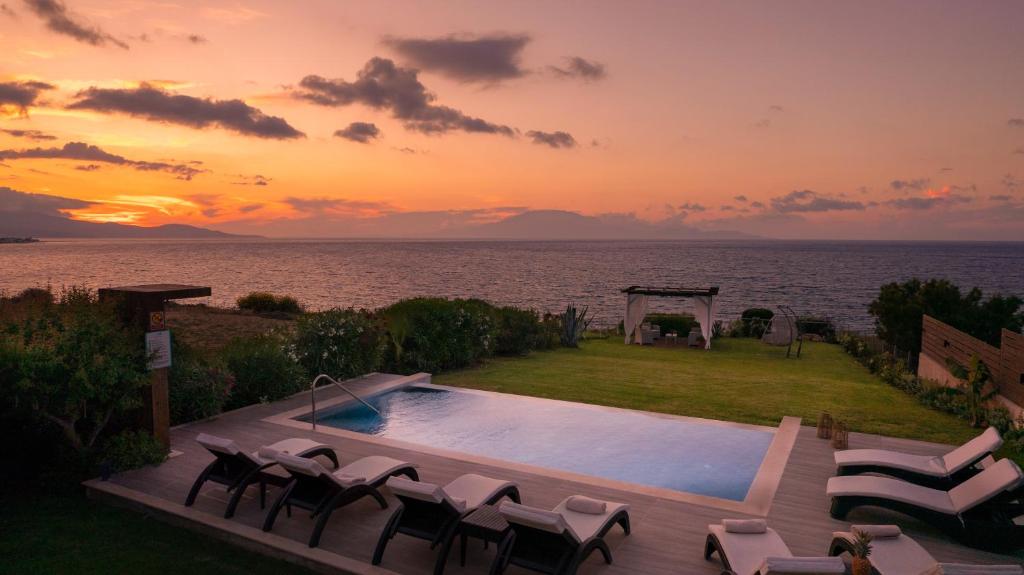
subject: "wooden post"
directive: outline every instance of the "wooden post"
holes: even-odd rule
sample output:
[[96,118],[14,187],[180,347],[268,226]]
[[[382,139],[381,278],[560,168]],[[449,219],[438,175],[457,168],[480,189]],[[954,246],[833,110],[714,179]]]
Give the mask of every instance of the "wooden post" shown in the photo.
[[843,450],[848,448],[848,431],[846,423],[841,421],[836,421],[833,426],[832,431],[831,445],[834,449]]
[[827,411],[823,411],[819,416],[817,423],[817,438],[830,439],[831,437],[833,422],[831,415]]
[[140,327],[144,331],[151,378],[150,386],[143,391],[143,408],[141,414],[141,426],[149,431],[166,448],[170,448],[169,425],[169,369],[172,359],[170,352],[170,334],[167,328],[165,304],[169,300],[208,296],[213,292],[209,287],[191,286],[168,284],[158,284],[99,289],[101,299],[122,298],[125,323]]

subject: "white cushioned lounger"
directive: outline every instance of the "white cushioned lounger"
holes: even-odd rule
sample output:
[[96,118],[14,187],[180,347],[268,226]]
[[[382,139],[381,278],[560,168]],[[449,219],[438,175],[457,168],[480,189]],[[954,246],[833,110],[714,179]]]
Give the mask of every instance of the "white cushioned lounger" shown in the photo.
[[837,468],[862,467],[880,467],[901,470],[937,478],[946,478],[972,465],[1000,448],[1004,442],[995,427],[989,427],[983,433],[957,448],[942,456],[926,456],[906,454],[894,451],[874,449],[860,449],[837,451],[834,455]]
[[227,455],[244,457],[259,465],[267,465],[275,463],[274,459],[261,456],[259,452],[264,451],[276,452],[294,455],[316,449],[333,449],[329,446],[319,442],[303,438],[293,438],[282,440],[251,453],[244,452],[233,440],[201,433],[196,438],[197,442],[209,451]]
[[[871,545],[872,549],[870,557],[871,564],[880,575],[922,575],[941,574],[950,575],[957,573],[980,575],[1022,575],[1024,571],[1019,565],[969,565],[940,563],[912,538],[899,532],[896,526],[855,526],[851,530],[861,529],[874,533],[880,528],[893,530],[898,535],[892,536],[874,536]],[[843,540],[852,543],[854,539],[852,532],[833,532],[834,540]]]
[[272,456],[284,469],[312,477],[328,476],[341,487],[348,487],[360,483],[375,484],[402,468],[411,467],[407,462],[383,456],[370,456],[364,457],[333,472],[328,471],[316,461],[283,453],[272,454],[265,451],[261,455]]
[[788,547],[775,530],[762,524],[763,532],[733,532],[728,530],[724,523],[709,525],[709,543],[705,550],[705,557],[709,559],[712,552],[711,539],[716,540],[715,548],[729,571],[738,575],[761,575],[809,573],[818,574],[845,574],[845,566],[841,558],[835,557],[794,557]]
[[567,507],[573,496],[562,501],[552,511],[506,501],[501,504],[499,511],[507,521],[558,534],[568,532],[578,543],[582,543],[596,536],[607,528],[611,520],[620,513],[630,509],[629,504],[591,500],[604,504],[602,513],[585,513],[571,510]]
[[948,515],[958,515],[1017,486],[1024,477],[1019,467],[1011,460],[1003,459],[990,466],[977,475],[948,491],[933,489],[917,485],[893,478],[869,476],[843,476],[830,478],[827,485],[827,496],[832,497],[870,497],[891,500]]
[[464,512],[475,509],[508,488],[515,486],[513,482],[485,477],[475,474],[466,474],[457,478],[443,487],[435,484],[410,480],[403,477],[391,477],[386,484],[395,494],[427,502],[439,503],[446,501],[459,512]]

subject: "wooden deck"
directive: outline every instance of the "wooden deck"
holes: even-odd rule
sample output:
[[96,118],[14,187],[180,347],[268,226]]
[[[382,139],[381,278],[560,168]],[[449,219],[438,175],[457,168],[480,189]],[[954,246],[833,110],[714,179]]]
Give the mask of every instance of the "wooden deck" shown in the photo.
[[[608,567],[595,554],[580,572],[606,575],[631,574],[718,574],[721,570],[718,561],[704,561],[702,553],[707,524],[728,517],[742,517],[735,512],[528,473],[517,469],[475,463],[323,433],[293,429],[262,419],[308,403],[308,393],[273,404],[253,406],[171,430],[172,449],[182,453],[161,465],[117,475],[106,482],[95,480],[86,483],[92,496],[143,510],[163,520],[186,526],[253,550],[297,562],[323,572],[429,574],[436,558],[426,542],[399,535],[391,543],[379,569],[368,564],[375,544],[389,514],[367,498],[335,513],[318,549],[305,546],[313,521],[298,509],[291,519],[282,514],[271,533],[260,531],[263,516],[256,498],[248,494],[232,520],[222,519],[226,496],[221,486],[207,486],[191,509],[182,504],[194,478],[213,458],[193,440],[197,433],[204,432],[234,439],[241,446],[251,449],[289,437],[304,436],[335,446],[344,463],[371,454],[386,455],[419,464],[422,480],[442,484],[468,472],[518,481],[527,504],[550,508],[569,495],[579,493],[632,504],[633,535],[626,537],[616,528],[608,537],[616,561]],[[800,430],[767,518],[796,555],[825,555],[832,531],[848,529],[849,523],[831,520],[824,486],[834,470],[829,442],[815,438],[814,428],[805,427]],[[940,561],[975,563],[1014,563],[1017,559],[974,550],[958,545],[921,522],[882,510],[858,510],[849,517],[855,523],[898,523]],[[882,447],[923,454],[941,453],[945,446],[851,433],[850,447]],[[454,549],[445,573],[485,573],[493,552],[471,542],[467,566],[460,567]],[[384,384],[396,376],[374,375],[359,381],[354,387],[368,389]],[[333,389],[317,392],[326,400],[341,392]],[[526,573],[512,567],[507,573]]]

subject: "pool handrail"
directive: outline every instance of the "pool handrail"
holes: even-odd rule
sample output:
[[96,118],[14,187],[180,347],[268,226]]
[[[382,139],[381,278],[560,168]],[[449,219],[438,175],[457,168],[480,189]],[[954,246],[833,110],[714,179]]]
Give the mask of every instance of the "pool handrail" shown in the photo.
[[317,384],[322,380],[326,380],[341,389],[380,416],[379,410],[350,390],[332,377],[326,374],[319,374],[313,381],[311,385],[311,398],[312,406],[311,421],[313,430],[316,431],[316,418],[317,410],[315,393],[316,395]]

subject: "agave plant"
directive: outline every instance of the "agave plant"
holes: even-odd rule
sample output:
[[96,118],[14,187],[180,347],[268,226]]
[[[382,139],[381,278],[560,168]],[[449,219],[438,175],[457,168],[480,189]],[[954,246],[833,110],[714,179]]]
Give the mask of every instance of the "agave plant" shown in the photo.
[[568,347],[578,347],[579,340],[584,336],[584,333],[592,319],[587,317],[589,307],[585,306],[581,310],[577,310],[575,304],[569,304],[562,316],[562,330],[560,339],[563,346]]

